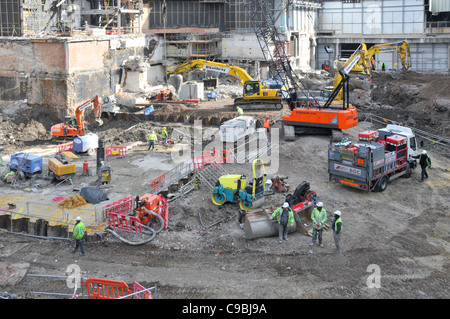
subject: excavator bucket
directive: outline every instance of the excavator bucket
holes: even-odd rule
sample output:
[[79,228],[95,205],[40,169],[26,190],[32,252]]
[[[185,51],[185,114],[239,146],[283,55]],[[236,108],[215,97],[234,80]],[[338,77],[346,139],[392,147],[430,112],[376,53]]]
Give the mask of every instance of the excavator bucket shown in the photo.
[[293,209],[294,213],[294,218],[296,223],[296,227],[297,231],[305,235],[311,235],[313,222],[311,218],[311,215],[314,208],[314,204],[312,202],[306,201],[292,207],[294,208]]
[[[271,237],[278,236],[278,224],[276,220],[272,220],[270,217],[271,212],[265,209],[258,209],[246,212],[245,213],[244,230],[246,238],[253,239],[267,237]],[[293,226],[288,227],[288,233],[296,232],[296,222]]]
[[96,118],[95,120],[97,127],[104,125],[103,124],[103,120],[100,118]]
[[[273,210],[268,210],[263,208],[261,209],[255,209],[245,212],[245,219],[243,229],[244,227],[245,236],[250,239],[278,236],[278,225],[275,219],[271,220],[270,216]],[[311,236],[312,228],[312,223],[311,214],[314,208],[314,203],[306,201],[292,207],[294,214],[294,224],[288,227],[288,233],[299,232],[307,236]]]

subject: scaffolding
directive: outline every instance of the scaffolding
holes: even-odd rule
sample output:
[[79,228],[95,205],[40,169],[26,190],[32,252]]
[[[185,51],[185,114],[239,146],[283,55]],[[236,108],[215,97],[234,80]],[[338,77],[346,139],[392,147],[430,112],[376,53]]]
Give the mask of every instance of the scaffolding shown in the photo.
[[0,3],[0,36],[21,36],[22,32],[22,27],[20,11],[20,4],[19,0],[2,0]]

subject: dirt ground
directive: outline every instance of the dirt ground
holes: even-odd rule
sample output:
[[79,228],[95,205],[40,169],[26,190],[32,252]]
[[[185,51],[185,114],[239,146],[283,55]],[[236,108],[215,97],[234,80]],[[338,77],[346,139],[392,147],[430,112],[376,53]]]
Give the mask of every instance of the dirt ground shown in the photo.
[[[292,190],[303,181],[308,181],[324,205],[331,221],[333,211],[341,209],[343,222],[342,253],[335,253],[332,230],[324,231],[324,247],[310,246],[311,238],[299,233],[290,233],[288,241],[279,244],[276,237],[247,239],[238,221],[238,205],[230,203],[218,208],[211,202],[209,190],[204,186],[170,203],[169,214],[169,229],[161,232],[149,243],[142,246],[130,246],[108,235],[104,241],[85,243],[87,255],[71,254],[74,242],[60,240],[42,240],[0,232],[0,290],[13,294],[15,298],[46,298],[39,295],[29,295],[23,273],[53,276],[64,276],[69,265],[79,265],[82,276],[126,281],[130,286],[135,280],[146,287],[157,286],[158,298],[220,299],[357,299],[362,298],[385,299],[448,299],[450,238],[448,194],[450,182],[450,160],[444,147],[436,147],[426,140],[424,148],[429,151],[434,166],[429,172],[430,178],[423,183],[419,183],[420,170],[416,170],[409,179],[396,179],[381,193],[363,193],[328,181],[327,162],[328,136],[298,136],[294,142],[279,141],[278,174],[287,176]],[[449,138],[448,125],[450,105],[441,101],[448,101],[448,76],[432,84],[425,83],[419,74],[409,81],[403,78],[395,79],[386,75],[377,75],[368,91],[363,79],[354,92],[357,106],[361,109],[359,126],[343,133],[354,141],[359,131],[376,128],[381,125],[364,122],[364,114],[371,112],[388,118],[399,109],[405,111],[396,118],[400,121],[415,121],[415,127]],[[106,190],[110,199],[149,192],[150,181],[171,166],[170,148],[158,145],[155,152],[147,152],[146,137],[150,130],[160,130],[164,123],[112,121],[95,130],[108,143],[134,145],[126,158],[109,161],[113,171],[113,187]],[[44,148],[50,144],[48,133],[51,118],[26,121],[16,114],[8,115],[4,110],[0,143],[4,147],[3,156],[34,147]],[[231,99],[223,99],[202,104],[197,108],[178,106],[155,111],[210,113],[227,114]],[[35,194],[1,184],[0,191],[10,194],[25,194],[41,200],[62,193],[54,188]],[[400,94],[417,85],[417,93],[411,101],[389,105],[389,95]],[[251,173],[251,164],[223,164],[228,173]],[[266,195],[266,205],[282,205],[285,194]],[[88,184],[87,180],[77,176],[74,180],[75,185]],[[182,124],[167,124],[170,134]],[[41,127],[40,133],[31,136],[34,127]],[[71,186],[66,185],[62,188],[67,194],[71,192]],[[261,119],[266,113],[253,113]],[[367,102],[377,107],[368,110]],[[16,106],[26,112],[31,113],[26,107]],[[387,90],[388,94],[380,94],[379,90]],[[205,227],[223,219],[215,226]],[[432,95],[428,85],[434,85]],[[275,118],[280,111],[270,114]]]

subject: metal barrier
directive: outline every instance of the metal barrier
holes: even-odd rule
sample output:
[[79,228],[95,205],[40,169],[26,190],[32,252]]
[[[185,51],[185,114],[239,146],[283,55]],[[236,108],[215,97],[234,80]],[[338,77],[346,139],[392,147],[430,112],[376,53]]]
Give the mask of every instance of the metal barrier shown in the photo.
[[126,156],[127,154],[127,150],[126,146],[113,146],[109,147],[105,147],[105,159],[107,160],[117,158],[122,158]]
[[[71,293],[68,292],[73,288],[69,288],[67,284],[69,276],[42,275],[31,274],[26,274],[25,278],[27,286],[28,291],[31,295],[36,294],[53,296],[70,297],[71,299],[77,296],[84,296],[85,292],[84,291],[84,283],[87,278],[77,277],[75,278],[80,279],[81,286],[80,284],[81,294],[76,294],[78,286],[74,288],[76,289]],[[58,285],[58,281],[60,281],[60,288],[65,290],[64,292],[44,291],[32,291],[31,286],[30,278],[36,278],[40,281],[38,284],[39,288],[49,288],[54,289]],[[48,283],[48,280],[52,280],[51,284]]]
[[[26,274],[25,277],[28,293],[32,295],[42,295],[67,298],[71,299],[84,298],[88,297],[92,299],[157,299],[157,286],[146,288],[137,282],[133,282],[133,291],[129,288],[128,284],[122,281],[100,279],[98,278],[85,278],[72,275],[68,276]],[[68,284],[69,282],[73,284],[75,288],[70,288]],[[35,285],[39,287],[39,290],[33,290]],[[79,280],[79,287],[77,284],[74,280]],[[60,291],[51,291],[56,288]],[[43,291],[46,287],[49,291]],[[36,280],[35,284],[32,279]]]
[[[75,223],[69,221],[76,219],[75,216],[69,217],[76,214],[69,214],[68,211],[76,208],[71,208],[41,204],[41,203],[26,202],[26,209],[20,207],[17,212],[0,208],[0,228],[7,229],[10,233],[40,238],[49,239],[61,239],[70,240],[70,233]],[[30,204],[34,207],[40,205],[47,211],[46,215],[31,214]],[[90,225],[86,223],[86,230],[95,232],[98,228],[98,225]],[[87,210],[82,210],[84,213],[77,209],[77,215],[91,215],[93,211]],[[50,217],[50,216],[60,215],[60,218]],[[29,222],[34,223],[34,227],[29,225]],[[2,216],[6,216],[10,218],[2,218]]]
[[177,182],[184,178],[186,178],[194,172],[194,166],[192,161],[188,161],[190,162],[185,162],[181,163],[168,172],[162,174],[156,178],[152,180],[152,193],[156,194],[167,187],[168,188],[173,182]]

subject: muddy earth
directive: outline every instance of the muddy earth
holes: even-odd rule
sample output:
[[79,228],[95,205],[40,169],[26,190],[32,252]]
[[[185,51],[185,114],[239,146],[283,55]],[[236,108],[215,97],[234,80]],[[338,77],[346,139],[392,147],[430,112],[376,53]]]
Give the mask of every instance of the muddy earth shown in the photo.
[[[169,227],[155,236],[151,242],[141,246],[128,245],[105,233],[102,240],[85,242],[86,256],[71,253],[75,243],[67,240],[47,240],[12,234],[3,229],[0,233],[0,291],[7,292],[16,298],[68,298],[30,293],[44,290],[72,294],[64,280],[34,279],[27,283],[24,275],[66,276],[70,265],[78,265],[83,279],[91,277],[124,281],[131,286],[135,280],[145,287],[157,286],[157,297],[163,299],[337,299],[449,299],[450,212],[448,202],[450,180],[448,148],[424,138],[424,148],[429,151],[433,164],[426,182],[419,183],[420,169],[413,172],[411,178],[400,178],[390,183],[384,192],[364,193],[328,181],[327,162],[328,136],[297,136],[294,142],[274,141],[279,151],[266,168],[277,174],[287,176],[291,190],[303,181],[308,181],[323,203],[330,222],[335,209],[343,212],[342,253],[336,253],[331,229],[324,232],[324,247],[310,246],[311,237],[298,233],[291,233],[288,240],[279,245],[277,237],[247,239],[240,224],[238,204],[228,204],[218,207],[211,202],[211,190],[204,185],[169,204]],[[447,76],[408,73],[404,76],[376,74],[372,83],[362,77],[355,80],[353,86],[353,100],[359,111],[360,122],[357,127],[343,132],[351,140],[356,140],[359,131],[383,127],[382,123],[366,120],[368,114],[374,114],[449,139],[450,84]],[[185,128],[183,124],[109,120],[100,128],[88,127],[110,143],[131,146],[126,158],[108,161],[113,171],[112,187],[105,190],[111,200],[149,192],[151,180],[174,165],[172,160],[178,141],[166,148],[158,144],[155,152],[147,151],[146,137],[151,130],[159,131],[166,125],[170,134]],[[0,145],[5,148],[2,153],[4,165],[9,162],[8,156],[19,151],[50,146],[49,126],[59,119],[40,115],[24,102],[2,103]],[[233,114],[231,97],[205,103],[195,107],[179,105],[155,110],[161,112],[207,114]],[[30,200],[45,200],[54,196],[74,194],[73,186],[64,184],[59,187],[50,184],[34,193],[23,187],[0,186],[0,191],[5,194],[29,196]],[[222,165],[228,173],[251,173],[251,163]],[[283,203],[286,194],[276,193],[265,198],[265,206],[277,207]],[[74,179],[74,185],[85,185],[90,182],[78,174]],[[266,113],[248,112],[262,119]],[[270,115],[275,118],[281,113],[273,111]]]

